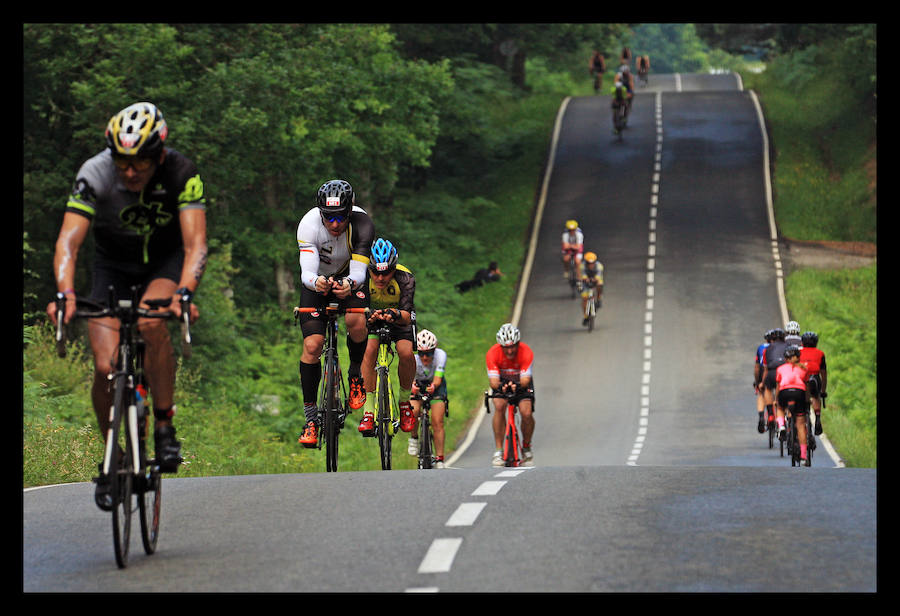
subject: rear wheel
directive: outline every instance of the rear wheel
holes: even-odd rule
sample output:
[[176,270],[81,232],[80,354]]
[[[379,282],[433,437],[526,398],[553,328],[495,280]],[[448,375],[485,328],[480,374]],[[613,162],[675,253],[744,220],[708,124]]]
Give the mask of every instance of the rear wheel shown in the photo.
[[143,402],[138,402],[138,420],[143,432],[139,441],[140,453],[139,459],[144,466],[139,476],[139,485],[136,489],[141,526],[141,533],[145,554],[153,554],[156,550],[158,539],[161,504],[161,475],[155,461],[148,460],[146,435],[149,429],[147,425],[148,418],[146,409]]

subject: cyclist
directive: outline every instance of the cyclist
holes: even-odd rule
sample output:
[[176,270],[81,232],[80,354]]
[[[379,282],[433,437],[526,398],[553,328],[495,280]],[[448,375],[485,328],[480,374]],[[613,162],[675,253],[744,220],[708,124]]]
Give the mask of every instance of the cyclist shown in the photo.
[[647,80],[647,76],[649,72],[650,66],[649,55],[643,55],[638,57],[636,63],[638,74],[641,80],[646,84]]
[[571,219],[566,221],[565,226],[565,230],[562,235],[562,243],[561,248],[562,252],[563,274],[563,278],[568,278],[569,264],[573,258],[577,269],[580,265],[583,249],[583,233],[580,229],[576,220]]
[[764,342],[758,346],[754,363],[754,380],[753,384],[756,397],[758,416],[758,433],[765,433],[767,425],[766,421],[774,421],[774,417],[770,414],[767,419],[764,412],[766,408],[764,390],[762,386],[763,362],[763,355],[772,338],[772,330],[767,330],[764,335]]
[[784,426],[784,411],[775,403],[776,383],[775,378],[777,368],[785,362],[784,352],[787,346],[784,340],[786,332],[780,328],[776,328],[771,331],[771,339],[763,354],[762,363],[763,373],[762,382],[766,408],[769,418],[774,414],[778,426],[779,438],[783,436]]
[[[534,411],[533,350],[521,340],[520,330],[510,323],[504,323],[496,334],[497,343],[490,348],[486,355],[486,364],[490,387],[495,394],[499,393],[514,392],[521,418],[522,431],[523,461],[527,463],[533,462],[531,442],[535,426]],[[492,422],[496,448],[492,458],[492,466],[503,466],[502,451],[506,418],[505,409],[507,402],[504,398],[493,398],[495,411]]]
[[615,82],[611,90],[611,105],[613,129],[613,134],[618,134],[618,130],[616,126],[616,115],[619,109],[624,107],[624,111],[626,118],[629,110],[630,94],[624,83],[622,73],[616,73]]
[[795,321],[789,321],[785,327],[786,336],[785,337],[785,343],[789,345],[802,346],[802,340],[800,335],[801,331],[799,323]]
[[793,400],[795,404],[792,419],[794,423],[797,438],[800,445],[800,460],[807,460],[807,434],[805,417],[806,411],[806,391],[807,365],[800,362],[800,348],[795,345],[788,345],[784,352],[785,362],[776,369],[776,381],[778,389],[778,405],[782,411],[781,424],[783,425],[783,411],[788,407],[788,403]]
[[602,264],[598,260],[596,253],[588,252],[584,254],[580,272],[583,319],[583,325],[587,325],[589,320],[587,304],[589,292],[588,289],[593,286],[596,289],[595,304],[599,306],[601,299],[603,287],[603,275],[604,269]]
[[800,354],[800,361],[806,364],[808,373],[807,386],[808,397],[811,403],[815,416],[815,424],[814,431],[815,435],[820,435],[823,431],[821,421],[822,400],[826,398],[827,378],[827,371],[826,360],[824,352],[817,348],[819,337],[815,332],[808,331],[803,333],[801,337],[802,343]]
[[627,68],[629,66],[632,59],[632,51],[627,46],[623,46],[622,52],[621,52],[619,60],[620,64],[621,65]]
[[398,354],[399,406],[402,431],[410,432],[415,422],[409,400],[415,369],[413,322],[415,316],[414,307],[415,277],[410,270],[398,262],[398,254],[394,244],[380,237],[373,244],[368,268],[369,272],[368,288],[370,297],[370,306],[373,310],[368,319],[368,340],[363,361],[362,372],[365,384],[365,400],[363,417],[358,429],[365,436],[375,436],[374,416],[376,408],[375,388],[376,384],[375,366],[379,348],[379,338],[374,332],[383,322],[387,323]]
[[[445,351],[437,347],[437,338],[431,331],[424,329],[417,333],[416,374],[412,390],[413,397],[419,393],[419,384],[426,385],[426,391],[431,397],[431,421],[436,459],[436,468],[444,468],[444,444],[445,440],[444,419],[447,403],[447,387],[445,375],[447,356]],[[408,455],[418,456],[419,444],[417,436],[418,422],[416,422],[408,443]],[[418,417],[422,402],[418,400],[410,400],[413,407],[414,417]]]
[[[320,307],[330,301],[336,301],[342,307],[369,307],[369,295],[366,274],[370,251],[374,236],[374,224],[365,210],[355,204],[355,194],[351,185],[343,180],[335,179],[323,183],[317,191],[317,206],[308,211],[299,222],[297,236],[302,281],[300,307]],[[324,346],[325,316],[322,312],[300,314],[303,345],[299,368],[306,424],[298,441],[305,447],[314,448],[317,442],[316,401],[321,374],[320,357]],[[360,409],[365,401],[364,384],[360,369],[366,348],[367,331],[365,315],[351,312],[344,317],[347,330],[349,397],[348,404],[351,409]]]
[[602,87],[602,76],[606,69],[605,60],[604,55],[597,50],[594,50],[589,61],[589,72],[594,78],[594,88],[595,92],[599,92]]
[[[120,299],[131,298],[131,286],[141,285],[144,299],[173,297],[170,309],[181,318],[180,299],[193,297],[207,265],[207,246],[204,184],[194,163],[181,153],[164,145],[169,131],[162,113],[153,103],[141,102],[126,107],[111,118],[105,132],[107,149],[84,162],[76,176],[55,247],[54,274],[58,291],[66,295],[65,323],[70,322],[76,309],[74,279],[78,253],[92,226],[95,246],[91,300],[105,305],[110,284]],[[156,457],[163,472],[176,472],[181,461],[180,448],[173,425],[176,361],[167,326],[159,319],[141,319],[137,325],[145,346],[145,370],[152,394]],[[112,398],[108,378],[117,355],[119,324],[115,318],[91,319],[87,328],[94,359],[92,402],[101,433],[106,439]],[[97,477],[97,503],[103,508],[111,507],[108,477]],[[56,306],[54,301],[46,308],[52,322],[56,324]],[[194,321],[200,313],[192,303],[189,316]]]

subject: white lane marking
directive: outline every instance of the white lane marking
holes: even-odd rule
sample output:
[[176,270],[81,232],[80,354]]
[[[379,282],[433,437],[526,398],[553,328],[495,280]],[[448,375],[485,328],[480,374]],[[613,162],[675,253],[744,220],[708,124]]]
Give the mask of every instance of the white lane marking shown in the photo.
[[450,517],[445,524],[445,526],[469,526],[473,525],[475,521],[487,503],[485,502],[471,502],[469,503],[461,503],[456,510]]
[[456,554],[463,540],[462,538],[440,538],[434,540],[429,548],[418,569],[418,573],[434,573],[449,572]]
[[498,477],[514,477],[524,472],[530,468],[535,468],[533,467],[521,467],[516,470],[505,470],[498,473],[493,476]]
[[505,481],[485,481],[470,495],[475,496],[496,495],[499,491],[507,482]]
[[407,588],[404,592],[411,593],[437,593],[440,589],[437,587],[419,587],[417,588]]

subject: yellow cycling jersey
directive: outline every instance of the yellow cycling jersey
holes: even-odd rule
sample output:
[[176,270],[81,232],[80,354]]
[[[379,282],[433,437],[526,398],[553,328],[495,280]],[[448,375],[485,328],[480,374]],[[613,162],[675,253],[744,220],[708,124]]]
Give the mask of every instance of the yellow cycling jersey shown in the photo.
[[370,308],[375,309],[388,309],[393,308],[412,312],[414,308],[415,279],[411,271],[403,265],[398,264],[393,277],[384,289],[378,289],[369,276],[368,282],[370,297]]

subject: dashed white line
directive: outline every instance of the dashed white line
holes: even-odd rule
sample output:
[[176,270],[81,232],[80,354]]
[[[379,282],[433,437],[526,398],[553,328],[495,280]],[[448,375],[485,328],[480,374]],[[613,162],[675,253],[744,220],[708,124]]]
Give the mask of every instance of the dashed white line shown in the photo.
[[472,492],[472,496],[477,496],[496,495],[499,491],[507,482],[505,481],[486,481],[476,488],[474,492]]
[[433,541],[421,563],[418,570],[419,573],[434,573],[449,572],[456,554],[463,541],[462,538],[440,538]]
[[445,524],[445,526],[469,526],[473,525],[478,516],[487,504],[486,502],[474,502],[470,503],[464,503],[460,504],[456,511],[453,513]]

